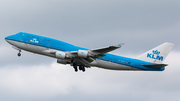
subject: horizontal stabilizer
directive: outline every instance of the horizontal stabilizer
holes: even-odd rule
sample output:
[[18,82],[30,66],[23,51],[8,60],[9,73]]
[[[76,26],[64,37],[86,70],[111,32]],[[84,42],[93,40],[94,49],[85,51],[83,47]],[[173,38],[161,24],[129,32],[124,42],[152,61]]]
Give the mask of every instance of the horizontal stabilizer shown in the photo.
[[153,68],[161,68],[169,65],[165,64],[155,64],[143,65],[142,63],[142,66]]

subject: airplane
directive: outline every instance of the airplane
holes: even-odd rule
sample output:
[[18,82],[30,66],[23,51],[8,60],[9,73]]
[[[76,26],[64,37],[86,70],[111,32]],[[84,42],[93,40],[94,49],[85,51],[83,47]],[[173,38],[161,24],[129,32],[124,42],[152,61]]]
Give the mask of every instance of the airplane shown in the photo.
[[102,69],[119,70],[142,71],[163,71],[167,65],[162,63],[165,59],[171,50],[174,46],[174,44],[167,42],[164,43],[144,53],[138,57],[133,59],[134,58],[131,58],[115,55],[108,53],[116,49],[120,48],[125,44],[123,43],[116,45],[103,48],[95,49],[89,49],[76,46],[56,39],[51,38],[33,34],[24,32],[19,32],[19,33],[5,37],[5,39],[8,43],[12,45],[13,48],[19,51],[18,55],[20,58],[21,54],[22,49],[23,50],[34,53],[51,57],[57,59],[57,63],[66,65],[67,64],[68,64],[74,68],[75,72],[79,70],[85,72],[86,68],[95,67],[104,68]]

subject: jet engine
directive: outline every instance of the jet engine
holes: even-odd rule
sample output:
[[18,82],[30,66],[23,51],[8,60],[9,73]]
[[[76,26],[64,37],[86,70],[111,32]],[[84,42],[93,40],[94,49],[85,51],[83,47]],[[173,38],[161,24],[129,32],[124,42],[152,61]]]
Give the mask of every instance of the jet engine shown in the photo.
[[92,53],[91,55],[87,50],[78,50],[78,57],[86,58],[89,57],[93,57]]
[[56,58],[63,59],[64,59],[68,56],[67,55],[66,53],[61,51],[58,51],[55,53],[56,57]]
[[64,60],[59,59],[58,58],[57,63],[66,65],[67,63],[68,65],[68,62]]

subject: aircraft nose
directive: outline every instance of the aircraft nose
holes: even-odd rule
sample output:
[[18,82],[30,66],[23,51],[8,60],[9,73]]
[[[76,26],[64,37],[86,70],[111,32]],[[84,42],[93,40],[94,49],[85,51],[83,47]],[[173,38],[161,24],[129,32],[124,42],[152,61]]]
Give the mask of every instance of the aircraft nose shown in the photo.
[[7,41],[11,39],[11,38],[12,37],[8,36],[6,37],[5,38],[6,42]]
[[9,39],[9,35],[8,37],[5,37],[5,40],[8,40]]
[[12,36],[9,36],[5,37],[5,39],[9,44],[10,42],[10,41],[12,38]]

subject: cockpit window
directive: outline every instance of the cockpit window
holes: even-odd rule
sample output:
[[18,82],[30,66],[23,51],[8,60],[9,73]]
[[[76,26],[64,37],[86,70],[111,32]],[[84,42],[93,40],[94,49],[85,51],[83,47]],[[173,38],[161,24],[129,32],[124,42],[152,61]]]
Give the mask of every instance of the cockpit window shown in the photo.
[[21,35],[21,33],[17,33],[20,35]]

